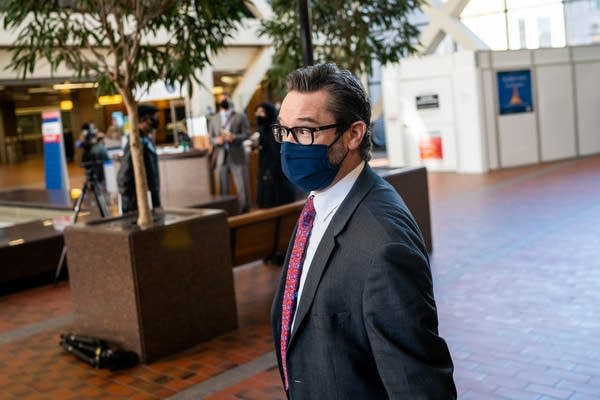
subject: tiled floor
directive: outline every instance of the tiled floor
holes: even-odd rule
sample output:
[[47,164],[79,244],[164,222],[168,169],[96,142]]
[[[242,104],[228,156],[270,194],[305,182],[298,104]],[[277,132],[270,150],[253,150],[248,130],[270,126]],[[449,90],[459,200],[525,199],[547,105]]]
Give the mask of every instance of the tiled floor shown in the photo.
[[[600,399],[600,201],[600,156],[528,167],[517,168],[481,175],[430,173],[429,179],[433,229],[432,267],[441,333],[448,341],[455,363],[455,374],[460,400],[480,399],[583,400]],[[163,398],[186,399],[284,399],[274,361],[268,318],[270,304],[281,269],[256,262],[234,270],[240,326],[238,330],[151,365],[142,365],[120,372],[96,370],[65,353],[58,345],[59,334],[69,329],[72,313],[68,282],[31,289],[0,298],[0,399],[148,399]]]

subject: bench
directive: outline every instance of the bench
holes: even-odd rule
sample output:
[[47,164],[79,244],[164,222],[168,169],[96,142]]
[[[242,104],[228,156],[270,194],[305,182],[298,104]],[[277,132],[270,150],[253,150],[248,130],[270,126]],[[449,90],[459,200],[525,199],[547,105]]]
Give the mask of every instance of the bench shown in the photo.
[[415,219],[422,233],[427,252],[431,254],[433,250],[432,239],[430,206],[428,186],[427,170],[424,166],[419,167],[389,168],[379,168],[375,169],[378,174],[394,187],[401,196]]
[[304,204],[304,199],[295,202],[267,209],[262,209],[239,215],[229,217],[228,222],[230,230],[230,241],[233,265],[236,266],[277,254],[285,254],[297,220]]
[[[297,220],[304,203],[304,199],[292,203],[268,209],[263,209],[244,214],[228,217],[233,265],[236,266],[277,254],[285,254]],[[410,168],[381,169],[375,171],[392,185],[403,198],[414,217],[422,232],[427,250],[432,253],[431,225],[426,167],[408,167]]]

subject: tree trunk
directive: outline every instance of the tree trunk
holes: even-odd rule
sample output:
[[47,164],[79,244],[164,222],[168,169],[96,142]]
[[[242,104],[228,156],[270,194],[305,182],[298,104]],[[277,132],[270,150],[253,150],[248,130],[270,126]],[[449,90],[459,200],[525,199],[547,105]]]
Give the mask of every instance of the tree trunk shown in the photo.
[[132,93],[123,95],[125,105],[129,118],[130,129],[129,142],[135,180],[136,197],[138,209],[138,216],[137,223],[139,227],[143,229],[152,225],[152,217],[147,194],[148,190],[143,151],[138,128],[137,106]]

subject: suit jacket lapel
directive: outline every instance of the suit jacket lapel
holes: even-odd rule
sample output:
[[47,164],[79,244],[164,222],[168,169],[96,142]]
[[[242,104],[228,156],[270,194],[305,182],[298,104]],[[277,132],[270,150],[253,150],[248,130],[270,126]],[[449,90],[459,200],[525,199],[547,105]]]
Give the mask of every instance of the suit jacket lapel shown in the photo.
[[297,307],[294,326],[289,342],[288,347],[293,343],[295,334],[300,328],[312,304],[317,289],[322,276],[326,268],[329,259],[336,246],[336,237],[344,228],[361,201],[375,183],[376,175],[374,171],[366,164],[363,170],[346,198],[339,207],[323,236],[311,264],[303,289],[300,301]]

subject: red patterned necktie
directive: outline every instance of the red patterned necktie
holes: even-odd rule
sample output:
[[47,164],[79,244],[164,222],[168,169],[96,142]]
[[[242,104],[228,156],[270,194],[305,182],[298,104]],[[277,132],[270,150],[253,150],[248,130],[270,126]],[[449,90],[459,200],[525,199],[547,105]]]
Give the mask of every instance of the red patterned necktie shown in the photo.
[[304,260],[305,252],[316,212],[314,208],[313,201],[314,196],[310,196],[306,202],[299,218],[297,229],[293,246],[288,265],[282,307],[282,315],[281,332],[280,349],[285,388],[287,390],[289,386],[287,367],[287,347],[292,323],[297,302],[297,298],[302,266]]

